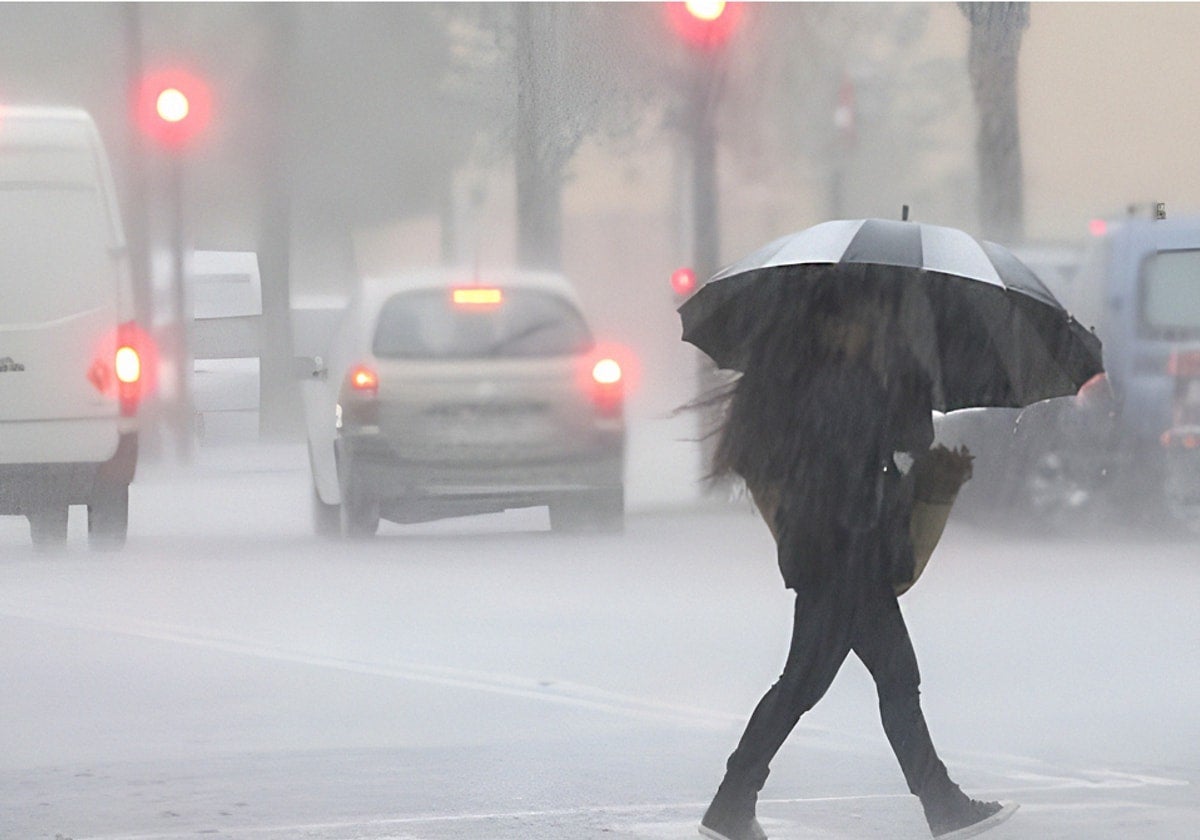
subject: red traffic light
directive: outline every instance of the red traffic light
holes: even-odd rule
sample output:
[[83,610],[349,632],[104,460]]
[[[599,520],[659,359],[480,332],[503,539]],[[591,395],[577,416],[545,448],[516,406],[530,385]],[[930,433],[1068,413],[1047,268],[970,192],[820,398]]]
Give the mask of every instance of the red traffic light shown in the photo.
[[195,75],[182,70],[172,69],[148,74],[139,85],[135,103],[135,120],[144,134],[168,150],[178,151],[188,146],[207,127],[211,114],[211,97],[207,85]]
[[670,283],[674,294],[679,297],[686,297],[696,290],[697,284],[695,273],[693,269],[686,267],[680,267],[671,274]]
[[741,14],[741,4],[714,0],[687,0],[687,2],[672,2],[667,4],[669,18],[674,29],[688,45],[702,50],[715,49],[727,42],[735,29]]

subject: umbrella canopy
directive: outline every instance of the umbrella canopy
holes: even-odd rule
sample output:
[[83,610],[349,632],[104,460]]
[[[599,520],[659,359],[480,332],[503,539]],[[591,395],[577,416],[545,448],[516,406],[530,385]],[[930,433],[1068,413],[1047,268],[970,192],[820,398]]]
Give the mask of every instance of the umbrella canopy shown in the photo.
[[1073,319],[1027,266],[1001,245],[978,240],[959,229],[906,221],[867,219],[830,221],[776,240],[721,271],[680,307],[684,340],[696,345],[724,369],[744,370],[754,338],[778,329],[805,329],[802,301],[834,286],[844,295],[882,290],[893,299],[895,328],[931,377],[935,409],[946,412],[967,407],[1021,407],[1044,399],[1075,394],[1083,383],[1103,370],[1100,339]]

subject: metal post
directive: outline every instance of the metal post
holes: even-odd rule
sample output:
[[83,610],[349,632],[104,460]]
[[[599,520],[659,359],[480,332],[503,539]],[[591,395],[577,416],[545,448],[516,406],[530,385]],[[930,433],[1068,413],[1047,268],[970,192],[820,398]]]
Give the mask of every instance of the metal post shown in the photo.
[[720,250],[718,219],[718,198],[716,178],[716,140],[715,103],[710,95],[712,74],[709,62],[701,62],[694,76],[692,112],[693,245],[694,251],[693,264],[698,278],[705,282],[717,270]]
[[[694,61],[689,108],[689,134],[692,170],[692,263],[698,282],[703,284],[718,270],[720,262],[719,206],[717,176],[717,139],[716,106],[718,100],[719,68],[709,55],[696,55]],[[716,440],[710,435],[720,418],[707,407],[700,412],[701,474],[707,473]],[[696,379],[697,396],[702,398],[712,392],[719,383],[716,365],[705,354],[697,354]]]
[[179,154],[173,154],[169,161],[169,184],[171,211],[172,286],[173,334],[171,343],[175,365],[175,393],[174,429],[179,460],[186,463],[191,461],[193,453],[193,414],[190,384],[192,363],[189,338],[191,316],[186,311],[184,218],[183,213],[183,164]]

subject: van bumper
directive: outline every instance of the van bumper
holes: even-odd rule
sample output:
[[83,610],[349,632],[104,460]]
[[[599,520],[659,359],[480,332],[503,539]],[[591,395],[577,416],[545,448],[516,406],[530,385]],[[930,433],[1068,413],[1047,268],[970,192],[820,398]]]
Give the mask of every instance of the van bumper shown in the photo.
[[25,514],[45,504],[88,504],[100,486],[129,485],[135,476],[138,447],[137,433],[129,432],[120,435],[116,452],[104,462],[0,464],[0,514]]

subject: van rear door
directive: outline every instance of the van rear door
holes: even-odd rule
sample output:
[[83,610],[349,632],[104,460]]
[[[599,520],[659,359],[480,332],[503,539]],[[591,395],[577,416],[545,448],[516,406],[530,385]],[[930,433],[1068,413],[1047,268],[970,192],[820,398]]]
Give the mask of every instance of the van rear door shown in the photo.
[[100,461],[115,452],[118,434],[119,399],[112,365],[121,315],[121,274],[110,204],[93,127],[87,120],[21,120],[10,113],[0,114],[0,450],[0,462]]

